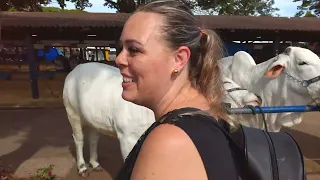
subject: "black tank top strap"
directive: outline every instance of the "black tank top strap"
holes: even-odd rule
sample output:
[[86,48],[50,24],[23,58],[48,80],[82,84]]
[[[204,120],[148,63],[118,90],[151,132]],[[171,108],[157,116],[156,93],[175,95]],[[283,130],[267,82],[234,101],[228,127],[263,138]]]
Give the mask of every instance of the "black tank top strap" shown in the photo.
[[234,156],[231,149],[229,145],[229,141],[225,135],[221,130],[220,123],[212,123],[217,120],[212,117],[209,118],[207,113],[203,111],[193,113],[200,110],[199,109],[193,108],[184,108],[178,110],[172,111],[168,116],[162,123],[168,123],[173,124],[178,127],[182,129],[190,138],[193,142],[198,151],[201,158],[207,174],[208,180],[216,180],[223,179],[234,180],[238,180],[237,168]]
[[138,155],[140,151],[142,145],[149,133],[156,127],[162,123],[156,122],[154,122],[141,136],[133,148],[130,152],[125,160],[124,164],[120,170],[119,171],[115,179],[116,180],[130,180],[131,175]]
[[[237,173],[234,160],[229,144],[228,140],[221,130],[211,122],[216,119],[212,119],[193,112],[200,111],[199,109],[187,107],[171,111],[165,115],[158,121],[153,123],[145,132],[137,142],[128,156],[125,161],[125,163],[115,179],[118,180],[129,180],[137,157],[143,143],[146,138],[151,131],[156,127],[161,124],[167,124],[165,123],[173,124],[178,127],[182,129],[190,138],[193,142],[196,147],[203,162],[209,180],[213,179],[215,180],[224,179],[233,180],[237,180]],[[190,113],[190,116],[187,115]]]

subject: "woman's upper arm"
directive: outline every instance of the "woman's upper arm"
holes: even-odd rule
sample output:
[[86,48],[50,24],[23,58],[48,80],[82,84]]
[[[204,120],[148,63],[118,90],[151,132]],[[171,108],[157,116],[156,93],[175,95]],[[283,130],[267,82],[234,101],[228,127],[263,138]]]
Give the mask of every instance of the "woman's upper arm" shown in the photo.
[[131,180],[178,180],[195,180],[193,179],[201,180],[207,179],[206,173],[200,156],[197,150],[192,141],[184,131],[178,127],[168,124],[162,124],[157,127],[149,134],[144,143],[138,156],[132,173]]

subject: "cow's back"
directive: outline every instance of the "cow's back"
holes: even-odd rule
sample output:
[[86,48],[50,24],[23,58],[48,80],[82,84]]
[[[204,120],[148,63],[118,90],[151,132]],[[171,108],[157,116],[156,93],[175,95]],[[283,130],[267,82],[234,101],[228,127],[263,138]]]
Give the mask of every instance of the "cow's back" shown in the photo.
[[124,135],[119,133],[128,133],[134,136],[140,136],[154,121],[154,115],[151,110],[124,100],[121,95],[123,90],[121,85],[122,81],[122,77],[119,71],[119,69],[105,64],[93,62],[79,65],[66,77],[64,91],[64,101],[81,116],[85,123],[88,123],[96,129],[104,134],[117,133],[117,137]]
[[121,94],[122,90],[121,83],[122,79],[117,68],[107,65],[100,63],[94,63],[89,63],[81,64],[75,67],[68,75],[65,80],[64,91],[64,103],[72,108],[74,112],[80,115],[84,122],[88,123],[96,128],[100,131],[110,131],[112,127],[111,117],[115,109],[123,108],[121,102]]

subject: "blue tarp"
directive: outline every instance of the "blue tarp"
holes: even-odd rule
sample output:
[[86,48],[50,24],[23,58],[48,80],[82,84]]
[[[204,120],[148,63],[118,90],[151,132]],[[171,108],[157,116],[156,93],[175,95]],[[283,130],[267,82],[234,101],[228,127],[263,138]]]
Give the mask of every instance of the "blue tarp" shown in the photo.
[[246,49],[244,45],[245,44],[235,43],[225,43],[225,47],[227,50],[229,56],[233,56],[236,52],[241,51],[245,51],[249,53],[250,55],[252,52],[252,50],[250,49]]
[[[53,47],[50,47],[49,50],[49,52],[45,53],[45,60],[49,62],[56,60],[56,58],[58,55],[62,55],[63,57],[63,53],[58,49]],[[44,50],[42,49],[40,50],[39,50],[37,55],[40,57],[43,57],[44,55]]]

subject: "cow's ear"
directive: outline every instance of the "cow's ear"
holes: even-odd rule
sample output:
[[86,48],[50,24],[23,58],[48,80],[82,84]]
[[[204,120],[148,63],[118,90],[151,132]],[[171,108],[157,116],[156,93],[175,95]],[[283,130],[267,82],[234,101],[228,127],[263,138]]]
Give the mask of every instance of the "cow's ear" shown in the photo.
[[264,73],[264,77],[270,78],[274,78],[278,76],[282,72],[285,70],[286,66],[287,59],[285,57],[281,57],[283,58],[280,58],[276,61],[270,65],[266,72]]

